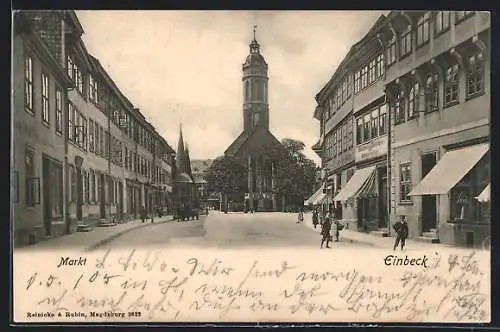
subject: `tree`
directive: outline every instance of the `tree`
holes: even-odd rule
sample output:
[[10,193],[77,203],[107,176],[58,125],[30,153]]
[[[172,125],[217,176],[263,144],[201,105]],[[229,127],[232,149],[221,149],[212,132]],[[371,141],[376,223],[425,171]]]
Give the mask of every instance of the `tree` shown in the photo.
[[247,189],[247,170],[245,166],[241,164],[234,158],[230,156],[220,156],[214,160],[210,167],[204,172],[204,177],[207,182],[208,191],[218,192],[224,195],[224,199],[225,207],[227,207],[228,196],[232,196],[239,193],[245,192]]
[[302,205],[305,198],[310,196],[313,192],[315,188],[317,166],[314,162],[306,157],[303,152],[305,144],[298,140],[287,138],[282,140],[282,147],[276,146],[268,146],[264,149],[266,157],[274,162],[277,175],[276,193],[283,198],[283,209],[286,201],[288,205]]

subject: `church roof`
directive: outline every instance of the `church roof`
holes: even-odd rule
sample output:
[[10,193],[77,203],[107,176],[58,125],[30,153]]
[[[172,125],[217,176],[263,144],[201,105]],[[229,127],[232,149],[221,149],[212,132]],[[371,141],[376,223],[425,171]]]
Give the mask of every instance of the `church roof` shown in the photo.
[[248,55],[244,64],[244,66],[267,66],[267,64],[262,54],[258,53],[252,53]]
[[248,139],[248,135],[245,131],[240,134],[226,150],[224,153],[225,154],[235,154]]
[[258,126],[253,128],[252,132],[242,132],[230,146],[226,150],[224,154],[227,155],[231,155],[236,156],[245,146],[249,142],[255,137],[257,137],[259,142],[265,143],[267,141],[277,145],[281,145],[281,143],[269,130],[262,126]]

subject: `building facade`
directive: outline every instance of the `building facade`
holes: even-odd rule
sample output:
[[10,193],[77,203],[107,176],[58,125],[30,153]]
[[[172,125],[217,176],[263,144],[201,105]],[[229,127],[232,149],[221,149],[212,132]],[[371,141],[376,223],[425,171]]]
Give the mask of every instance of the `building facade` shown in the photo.
[[[362,40],[353,46],[330,81],[316,97],[318,104],[313,116],[321,122],[320,141],[313,147],[323,159],[323,168],[329,171],[324,183],[340,175],[341,191],[328,192],[333,201],[340,202],[344,212],[341,216],[348,228],[374,232],[384,236],[392,234],[390,225],[404,216],[409,224],[410,238],[424,241],[473,246],[481,242],[490,233],[489,206],[474,199],[488,185],[490,176],[489,163],[490,65],[488,60],[490,52],[490,14],[485,12],[410,11],[393,11],[387,16],[381,16]],[[339,155],[338,128],[351,116],[355,143],[352,156],[344,161]],[[349,76],[345,94],[351,101],[350,106],[338,105],[338,98],[332,91],[333,101],[329,101],[326,91],[344,90],[340,78]],[[345,183],[341,171],[335,171],[350,163],[355,167]]]
[[[391,124],[393,134],[391,141],[393,156],[391,163],[393,174],[392,214],[396,220],[405,215],[410,226],[410,236],[429,241],[471,246],[479,245],[490,232],[489,208],[475,199],[490,181],[489,158],[490,76],[490,14],[486,12],[461,12],[422,12],[394,13],[388,17],[388,29],[385,35],[386,40],[395,40],[395,62],[387,69],[386,88],[393,113]],[[455,155],[459,158],[452,164],[447,161]]]
[[[81,38],[83,30],[74,11],[63,10],[59,11],[22,11],[17,13],[14,23],[13,74],[14,89],[13,100],[13,129],[12,184],[14,240],[16,245],[35,243],[46,237],[68,234],[77,230],[110,222],[124,221],[138,216],[139,206],[145,206],[151,213],[158,204],[168,206],[168,190],[171,186],[172,163],[174,151],[145,118],[120,91],[96,58],[89,54]],[[158,165],[159,177],[155,176],[154,165]]]
[[[234,157],[247,167],[247,191],[245,195],[245,209],[249,211],[274,211],[279,210],[278,200],[275,188],[277,176],[273,161],[264,153],[272,148],[282,149],[283,147],[270,131],[269,126],[268,81],[268,66],[260,50],[260,44],[256,41],[254,29],[254,38],[249,45],[249,53],[242,67],[243,74],[242,78],[243,86],[243,131],[224,152],[225,155]],[[280,204],[285,205],[284,198]]]

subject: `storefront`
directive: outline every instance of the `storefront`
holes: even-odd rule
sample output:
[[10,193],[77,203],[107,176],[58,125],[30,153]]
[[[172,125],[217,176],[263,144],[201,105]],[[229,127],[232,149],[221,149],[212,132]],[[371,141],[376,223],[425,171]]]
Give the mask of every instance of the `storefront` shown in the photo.
[[342,203],[344,210],[351,208],[354,212],[354,220],[348,223],[348,228],[363,231],[380,231],[387,232],[388,222],[388,191],[387,168],[387,135],[376,137],[357,145],[355,151],[355,161],[356,169],[347,182],[335,197],[334,200]]
[[[417,185],[410,192],[407,196],[438,197],[439,206],[437,207],[438,219],[436,226],[439,241],[448,244],[453,244],[472,247],[481,245],[482,241],[490,235],[490,209],[487,197],[489,190],[490,176],[489,143],[482,143],[459,148],[448,149],[439,161]],[[425,220],[421,219],[424,225]]]

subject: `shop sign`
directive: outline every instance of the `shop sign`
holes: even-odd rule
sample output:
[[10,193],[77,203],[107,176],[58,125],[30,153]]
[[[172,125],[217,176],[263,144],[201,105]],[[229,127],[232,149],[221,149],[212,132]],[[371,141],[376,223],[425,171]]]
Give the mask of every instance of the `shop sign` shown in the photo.
[[371,159],[385,155],[387,151],[388,138],[386,134],[385,136],[379,137],[370,142],[357,146],[355,152],[355,158],[356,162],[363,161]]

